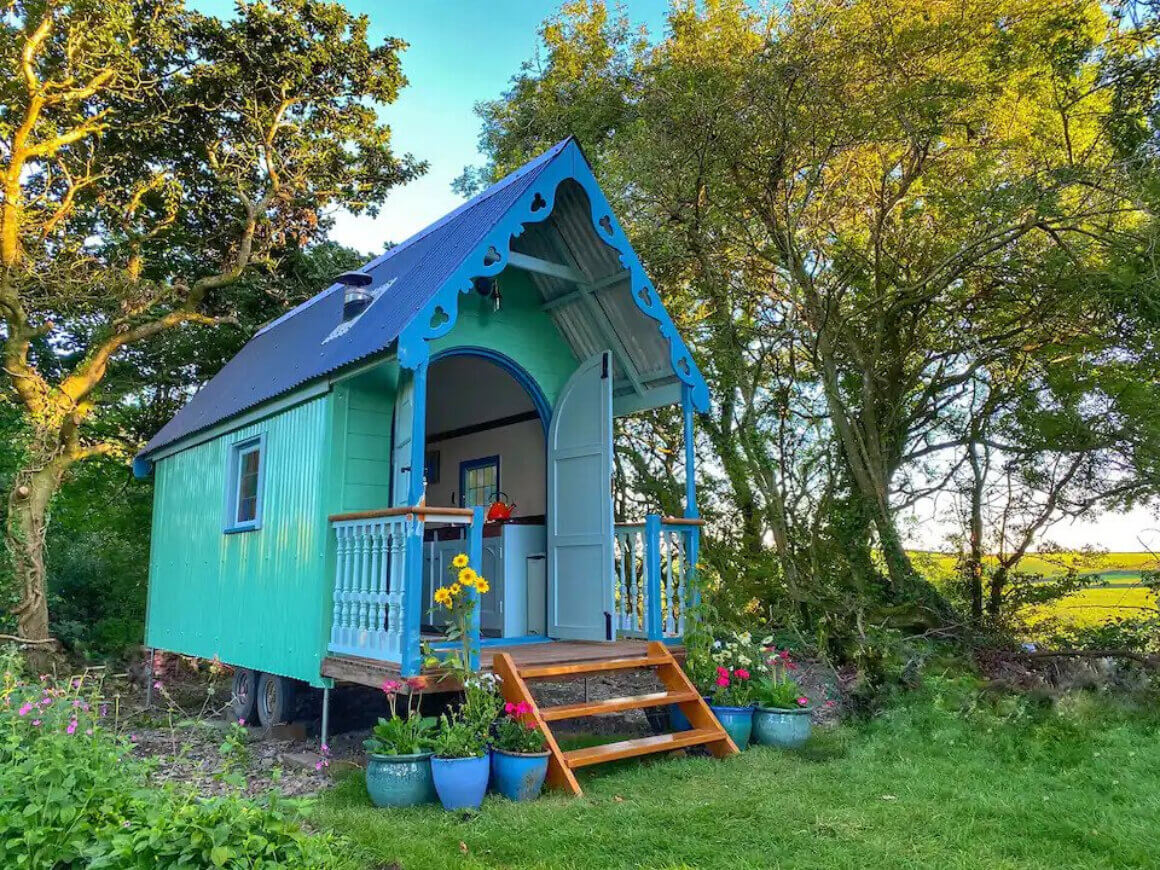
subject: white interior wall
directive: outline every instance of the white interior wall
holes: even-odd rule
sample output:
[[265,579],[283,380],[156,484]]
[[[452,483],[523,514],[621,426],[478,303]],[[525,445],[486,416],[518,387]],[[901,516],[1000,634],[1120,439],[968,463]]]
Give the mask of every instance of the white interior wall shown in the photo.
[[543,515],[546,511],[546,445],[542,421],[536,418],[451,438],[440,438],[439,434],[487,423],[534,411],[534,405],[522,386],[504,370],[492,362],[475,357],[466,356],[442,359],[432,366],[428,380],[427,451],[439,450],[439,480],[427,484],[427,504],[435,506],[451,506],[460,503],[460,463],[491,456],[500,456],[499,486],[517,505],[515,516]]
[[458,504],[460,463],[493,455],[500,456],[499,480],[501,489],[518,504],[516,516],[543,515],[546,510],[546,483],[545,442],[542,423],[535,419],[448,440],[428,442],[427,449],[440,451],[440,478],[438,483],[428,483],[427,504],[442,506]]

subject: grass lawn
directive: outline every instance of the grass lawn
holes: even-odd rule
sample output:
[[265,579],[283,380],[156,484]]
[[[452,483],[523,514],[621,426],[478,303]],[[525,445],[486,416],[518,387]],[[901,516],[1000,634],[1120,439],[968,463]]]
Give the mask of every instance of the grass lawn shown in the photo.
[[396,862],[404,868],[484,867],[639,868],[1094,867],[1157,866],[1157,835],[1160,830],[1160,749],[1155,722],[1108,710],[1097,700],[1082,697],[1066,703],[1062,713],[1037,713],[1012,698],[982,707],[970,701],[974,695],[948,683],[939,693],[927,691],[865,726],[844,728],[818,735],[799,754],[756,748],[723,762],[694,758],[633,762],[581,772],[585,796],[576,800],[552,794],[527,805],[489,796],[479,816],[446,813],[437,808],[380,811],[370,806],[360,775],[349,776],[321,798],[313,812],[314,824],[346,835],[385,866]]

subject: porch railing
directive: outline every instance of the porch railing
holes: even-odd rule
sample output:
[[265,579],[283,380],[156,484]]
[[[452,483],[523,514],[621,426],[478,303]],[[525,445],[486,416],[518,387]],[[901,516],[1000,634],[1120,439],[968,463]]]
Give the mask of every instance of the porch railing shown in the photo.
[[[404,674],[418,674],[422,601],[422,551],[425,525],[432,522],[466,526],[470,528],[468,546],[475,565],[482,551],[482,510],[412,506],[332,515],[329,519],[335,535],[336,549],[331,636],[328,648],[331,652],[400,663]],[[478,650],[478,617],[471,629],[475,639],[474,649]]]
[[614,531],[614,603],[613,624],[619,637],[646,637],[651,640],[683,637],[687,612],[695,595],[694,575],[702,521],[698,519],[667,517],[651,514],[642,522],[616,524]]

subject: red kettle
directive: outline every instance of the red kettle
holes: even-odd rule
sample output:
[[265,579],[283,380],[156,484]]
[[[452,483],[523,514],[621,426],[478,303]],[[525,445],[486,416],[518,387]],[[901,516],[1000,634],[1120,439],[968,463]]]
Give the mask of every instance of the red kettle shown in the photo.
[[500,491],[496,493],[493,501],[489,507],[486,516],[486,522],[492,522],[510,519],[517,505],[513,502],[504,501],[508,498],[505,492]]

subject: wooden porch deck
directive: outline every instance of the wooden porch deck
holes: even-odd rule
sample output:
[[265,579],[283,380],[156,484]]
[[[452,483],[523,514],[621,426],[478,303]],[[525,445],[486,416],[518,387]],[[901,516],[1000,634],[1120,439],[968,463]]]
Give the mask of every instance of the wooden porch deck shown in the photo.
[[[496,653],[508,653],[519,668],[541,665],[559,665],[591,663],[646,656],[649,641],[642,639],[623,639],[611,642],[557,641],[488,646],[481,649],[480,662],[482,671],[491,671]],[[379,688],[385,679],[400,679],[400,664],[347,655],[331,655],[322,660],[321,675],[342,682]],[[442,671],[425,669],[424,673],[431,681],[430,689],[436,691],[452,691],[460,687],[442,678]],[[679,661],[684,658],[684,647],[671,645],[670,650]]]

